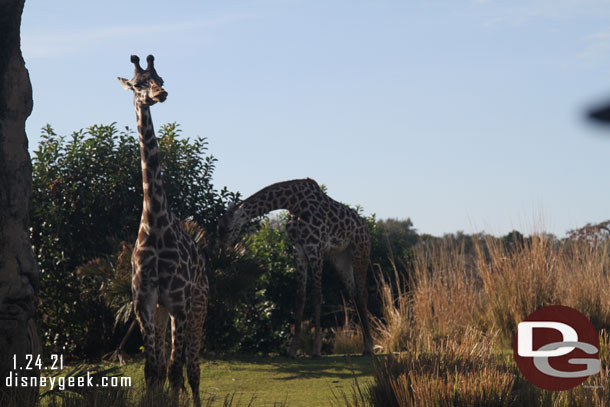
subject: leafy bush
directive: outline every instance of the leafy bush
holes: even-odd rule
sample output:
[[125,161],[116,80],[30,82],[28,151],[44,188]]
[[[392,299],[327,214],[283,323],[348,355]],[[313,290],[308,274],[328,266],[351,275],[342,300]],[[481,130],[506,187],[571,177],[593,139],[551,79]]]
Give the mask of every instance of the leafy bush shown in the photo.
[[295,306],[294,295],[296,291],[296,282],[291,243],[282,229],[285,224],[285,219],[280,218],[275,222],[266,219],[261,222],[260,229],[246,240],[247,249],[251,256],[259,262],[263,271],[248,299],[249,304],[248,308],[249,320],[244,322],[250,325],[250,332],[243,344],[243,350],[254,350],[266,352],[276,351],[287,341],[290,331],[290,324]]

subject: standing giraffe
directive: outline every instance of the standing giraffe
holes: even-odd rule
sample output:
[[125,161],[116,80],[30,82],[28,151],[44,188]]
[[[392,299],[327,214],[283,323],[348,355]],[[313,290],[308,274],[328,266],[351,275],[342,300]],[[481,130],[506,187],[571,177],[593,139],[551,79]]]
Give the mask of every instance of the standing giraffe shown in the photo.
[[203,325],[207,313],[208,293],[208,281],[205,269],[205,261],[196,244],[182,227],[178,219],[171,211],[163,187],[157,140],[155,136],[149,106],[166,100],[167,93],[162,87],[163,81],[154,68],[154,58],[151,54],[147,58],[148,67],[144,70],[140,67],[138,57],[134,55],[130,60],[135,66],[135,76],[130,80],[118,78],[124,88],[133,91],[140,145],[144,201],[138,236],[132,255],[132,291],[135,311],[142,335],[146,352],[145,375],[147,385],[162,387],[166,379],[165,342],[165,333],[169,316],[171,320],[172,348],[168,374],[171,388],[176,394],[183,385],[183,366],[185,359],[184,352],[186,348],[188,382],[191,388],[195,406],[200,406],[199,386],[200,372],[198,361]]
[[321,281],[324,256],[330,257],[351,297],[355,301],[364,336],[364,354],[373,354],[373,343],[368,318],[367,305],[366,276],[370,260],[370,238],[367,224],[355,211],[327,196],[314,180],[308,178],[282,182],[271,185],[254,194],[237,206],[230,206],[220,222],[221,239],[226,247],[236,241],[243,226],[251,219],[277,209],[287,209],[292,217],[285,227],[293,243],[297,278],[296,308],[294,337],[288,353],[294,358],[299,350],[301,325],[305,301],[308,269],[313,280],[312,298],[315,316],[315,335],[313,356],[321,356],[321,344],[320,317],[322,301]]

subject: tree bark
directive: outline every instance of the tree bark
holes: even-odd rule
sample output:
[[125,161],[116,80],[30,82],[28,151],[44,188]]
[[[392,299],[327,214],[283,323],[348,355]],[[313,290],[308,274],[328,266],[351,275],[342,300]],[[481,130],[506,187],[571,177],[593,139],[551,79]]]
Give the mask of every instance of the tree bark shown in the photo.
[[[25,355],[36,355],[40,353],[35,317],[35,298],[39,282],[38,273],[28,233],[32,170],[25,127],[25,122],[32,110],[32,88],[20,48],[20,25],[25,0],[0,0],[0,382],[0,400],[10,395],[14,399],[15,395],[37,393],[38,389],[6,387],[6,378],[13,369],[15,354],[18,366],[26,366]],[[18,369],[19,377],[38,375],[36,370],[22,370]]]

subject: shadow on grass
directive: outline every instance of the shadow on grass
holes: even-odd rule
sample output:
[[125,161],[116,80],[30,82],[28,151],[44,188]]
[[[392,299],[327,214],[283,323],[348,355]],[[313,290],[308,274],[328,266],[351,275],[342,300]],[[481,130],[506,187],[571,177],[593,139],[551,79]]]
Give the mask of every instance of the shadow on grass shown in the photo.
[[206,361],[213,364],[215,360],[232,363],[247,364],[258,366],[254,368],[243,366],[233,366],[232,369],[236,371],[242,370],[268,372],[274,370],[280,377],[273,378],[273,380],[286,381],[293,380],[319,378],[334,379],[352,379],[357,377],[368,376],[372,376],[372,364],[375,357],[367,356],[340,356],[334,355],[317,358],[302,358],[294,359],[282,356],[263,357],[259,356],[245,356],[237,355],[222,357]]

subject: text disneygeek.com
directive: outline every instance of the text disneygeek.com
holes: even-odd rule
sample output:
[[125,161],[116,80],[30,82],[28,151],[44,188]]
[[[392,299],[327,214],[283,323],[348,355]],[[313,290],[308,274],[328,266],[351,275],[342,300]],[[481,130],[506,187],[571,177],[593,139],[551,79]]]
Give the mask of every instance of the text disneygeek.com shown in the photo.
[[21,376],[16,372],[11,372],[6,378],[4,383],[7,388],[12,387],[45,387],[49,386],[49,390],[59,389],[61,392],[67,388],[104,387],[131,387],[131,377],[120,377],[116,376],[110,377],[100,377],[95,383],[89,371],[85,376],[73,377],[75,376],[65,377],[61,376],[57,377],[35,376]]
[[113,387],[131,387],[131,377],[127,376],[105,376],[93,375],[88,371],[81,376],[71,376],[67,377],[55,375],[51,376],[24,374],[23,370],[30,371],[36,369],[40,372],[47,371],[55,371],[63,369],[63,355],[51,355],[51,362],[45,366],[42,362],[39,355],[27,355],[22,365],[18,363],[15,355],[13,359],[14,363],[13,369],[5,379],[3,384],[8,388],[15,387],[41,387],[51,391],[56,389],[61,391],[72,388]]

